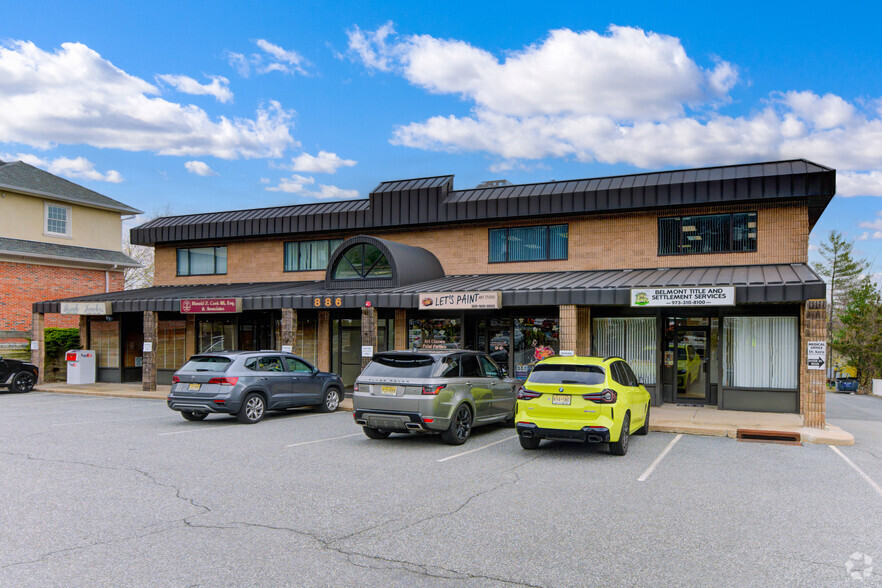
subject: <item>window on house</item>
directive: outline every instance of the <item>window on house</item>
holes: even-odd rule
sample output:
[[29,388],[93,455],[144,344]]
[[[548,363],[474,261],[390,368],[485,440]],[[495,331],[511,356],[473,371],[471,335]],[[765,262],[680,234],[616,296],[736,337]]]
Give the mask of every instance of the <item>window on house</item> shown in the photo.
[[284,243],[284,271],[326,270],[331,253],[342,243],[344,239],[319,240]]
[[182,276],[211,275],[227,274],[227,249],[225,245],[217,247],[185,248],[177,250],[177,275]]
[[489,232],[490,263],[503,262],[555,260],[565,260],[568,256],[568,225],[539,226],[492,229]]
[[69,207],[45,203],[45,233],[53,235],[70,236],[70,224],[71,208]]
[[346,250],[338,260],[333,272],[333,279],[392,278],[391,266],[386,256],[376,246],[369,244],[357,244]]
[[699,253],[743,252],[757,250],[757,212],[722,214],[660,218],[658,226],[659,232],[658,249],[659,255],[671,255]]

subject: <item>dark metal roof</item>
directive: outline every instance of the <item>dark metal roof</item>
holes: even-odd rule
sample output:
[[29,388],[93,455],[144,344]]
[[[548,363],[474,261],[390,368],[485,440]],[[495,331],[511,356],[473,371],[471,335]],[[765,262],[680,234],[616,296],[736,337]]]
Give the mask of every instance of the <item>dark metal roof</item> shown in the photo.
[[[420,292],[501,291],[503,307],[547,306],[568,304],[629,306],[631,288],[706,286],[735,286],[737,304],[799,302],[810,299],[823,299],[826,295],[825,282],[806,264],[767,265],[633,270],[613,270],[448,276],[402,287],[374,288],[326,289],[324,282],[281,282],[246,284],[157,287],[66,299],[72,301],[113,301],[115,312],[131,312],[148,310],[177,311],[182,298],[215,298],[242,297],[243,310],[277,309],[282,308],[313,309],[315,297],[341,298],[341,308],[360,308],[368,301],[378,308],[418,308]],[[60,300],[33,304],[34,312],[58,312]]]
[[144,212],[134,208],[23,162],[22,161],[4,163],[0,161],[0,190],[5,189],[54,198],[58,200],[129,214],[140,214]]
[[0,255],[5,255],[29,259],[54,260],[69,262],[76,262],[90,265],[132,267],[143,267],[139,263],[118,251],[106,250],[33,241],[5,238],[0,237]]
[[[443,277],[444,273],[443,267],[434,254],[423,248],[407,245],[374,237],[362,235],[346,240],[333,252],[329,260],[325,283],[326,287],[333,290],[357,287],[398,287]],[[332,280],[332,273],[337,263],[347,250],[360,243],[365,243],[373,245],[380,249],[389,261],[392,271],[392,277],[383,279],[351,280]]]
[[131,239],[134,244],[153,245],[157,243],[333,231],[361,231],[367,229],[558,215],[604,213],[619,211],[801,199],[808,203],[810,227],[814,224],[835,193],[835,170],[802,159],[636,174],[598,178],[453,191],[453,176],[447,176],[383,182],[365,200],[361,200],[159,218],[131,230]]

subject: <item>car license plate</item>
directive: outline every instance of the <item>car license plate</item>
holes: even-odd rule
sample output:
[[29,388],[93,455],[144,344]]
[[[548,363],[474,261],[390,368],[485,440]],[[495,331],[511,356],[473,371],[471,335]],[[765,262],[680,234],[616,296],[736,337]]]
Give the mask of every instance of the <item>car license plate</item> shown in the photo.
[[552,396],[552,404],[559,405],[571,405],[571,395],[563,395],[557,394]]
[[190,383],[188,387],[188,390],[193,391],[198,391],[202,388],[200,383]]
[[381,394],[384,395],[396,396],[397,394],[397,387],[395,386],[382,386],[381,389]]

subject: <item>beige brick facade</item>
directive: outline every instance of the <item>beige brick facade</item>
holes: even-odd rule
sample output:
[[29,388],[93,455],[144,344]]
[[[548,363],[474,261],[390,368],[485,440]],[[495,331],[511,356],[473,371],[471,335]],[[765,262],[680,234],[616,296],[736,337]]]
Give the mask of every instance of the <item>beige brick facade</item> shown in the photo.
[[800,370],[800,412],[803,416],[806,427],[824,428],[825,420],[826,370],[809,370],[807,363],[807,341],[825,341],[827,330],[826,300],[810,300],[801,305]]
[[[423,227],[404,231],[364,231],[378,237],[428,249],[437,257],[448,275],[613,269],[765,264],[806,262],[809,227],[808,210],[804,203],[759,203],[751,205],[731,205],[714,207],[678,208],[675,213],[654,211],[571,217],[555,217],[530,220],[519,219],[467,225]],[[155,285],[233,283],[275,281],[304,281],[325,279],[325,271],[284,272],[284,245],[285,241],[327,238],[350,238],[358,233],[336,233],[232,242],[201,242],[197,245],[228,245],[227,275],[176,276],[176,246],[157,246]],[[658,256],[658,217],[740,211],[758,211],[757,252]],[[569,259],[560,261],[489,263],[489,229],[505,226],[527,226],[541,224],[569,224]]]

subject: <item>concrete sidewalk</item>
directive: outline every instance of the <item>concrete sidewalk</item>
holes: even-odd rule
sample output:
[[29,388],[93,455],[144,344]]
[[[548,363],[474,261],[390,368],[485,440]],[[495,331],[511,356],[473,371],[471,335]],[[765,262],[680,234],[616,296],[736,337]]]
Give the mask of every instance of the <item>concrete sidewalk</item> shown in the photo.
[[[790,414],[719,410],[714,406],[690,407],[667,404],[659,407],[652,407],[650,430],[654,431],[735,438],[739,429],[747,429],[759,431],[799,433],[803,442],[833,445],[854,445],[853,436],[839,428],[828,424],[825,429],[805,428],[802,415]],[[169,390],[169,386],[161,386],[155,391],[143,391],[140,383],[123,384],[99,383],[84,385],[70,385],[62,383],[40,384],[35,389],[40,391],[57,393],[165,400]],[[340,410],[353,411],[352,397],[348,397],[341,402]]]

